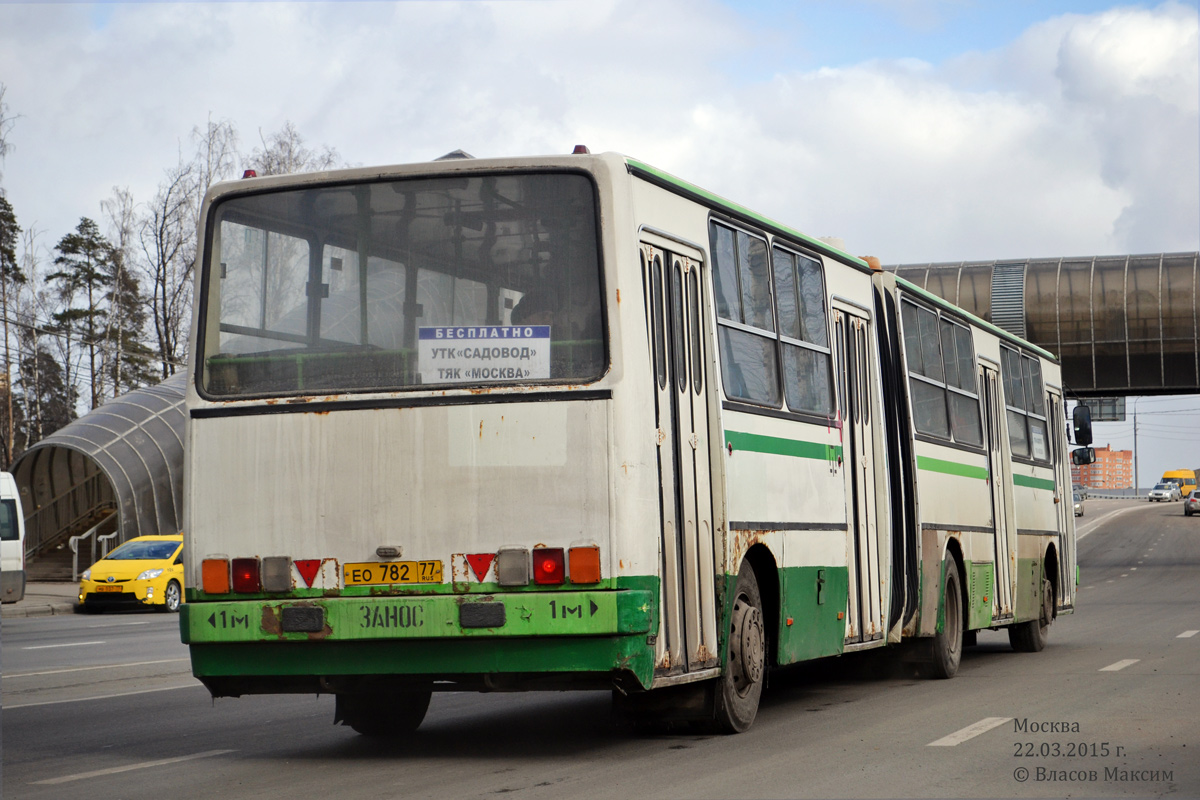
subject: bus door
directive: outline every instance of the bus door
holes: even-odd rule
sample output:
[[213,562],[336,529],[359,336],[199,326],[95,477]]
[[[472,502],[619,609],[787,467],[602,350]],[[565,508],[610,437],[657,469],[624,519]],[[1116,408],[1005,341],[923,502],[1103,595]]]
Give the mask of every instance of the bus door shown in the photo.
[[979,368],[980,396],[983,400],[983,410],[988,457],[988,467],[994,540],[995,585],[992,614],[993,620],[1012,618],[1013,612],[1012,600],[1014,585],[1015,530],[1010,530],[1008,510],[1012,501],[1008,495],[1011,484],[1011,466],[1003,455],[1002,445],[1004,433],[1001,423],[1004,413],[1004,407],[1000,396],[998,367],[981,359]]
[[1058,561],[1059,569],[1058,584],[1059,602],[1068,607],[1073,606],[1075,566],[1073,484],[1068,461],[1065,434],[1066,413],[1061,396],[1051,390],[1049,394],[1048,420],[1050,428],[1051,450],[1053,454],[1057,504],[1057,529],[1059,533]]
[[839,405],[842,421],[842,441],[847,498],[849,597],[846,631],[846,643],[865,642],[882,638],[885,633],[882,614],[874,460],[871,426],[873,421],[868,319],[848,310],[834,307],[833,311],[834,339]]
[[643,242],[641,256],[648,314],[647,324],[655,377],[654,399],[661,515],[661,628],[656,643],[656,665],[670,674],[717,666],[713,527],[708,400],[702,285],[699,259]]

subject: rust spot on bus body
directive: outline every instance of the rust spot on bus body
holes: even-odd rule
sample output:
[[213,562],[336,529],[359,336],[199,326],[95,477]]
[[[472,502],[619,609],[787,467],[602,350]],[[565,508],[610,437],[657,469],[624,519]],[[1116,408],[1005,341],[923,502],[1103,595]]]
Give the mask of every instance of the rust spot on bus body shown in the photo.
[[284,636],[282,629],[282,623],[280,618],[273,606],[263,606],[260,625],[263,633],[274,636],[282,640]]
[[769,531],[764,529],[749,529],[745,530],[734,530],[733,547],[730,564],[739,567],[745,555],[753,546],[763,543]]

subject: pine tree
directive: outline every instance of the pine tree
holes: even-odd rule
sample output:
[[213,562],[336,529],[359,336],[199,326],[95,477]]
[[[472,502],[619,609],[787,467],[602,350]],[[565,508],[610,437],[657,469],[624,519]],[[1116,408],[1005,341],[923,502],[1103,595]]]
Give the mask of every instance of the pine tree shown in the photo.
[[115,397],[130,390],[155,383],[159,380],[152,365],[155,354],[144,342],[143,333],[146,322],[146,302],[136,278],[129,270],[119,268],[121,260],[117,260],[109,289],[103,297],[108,307],[108,317],[101,335],[106,344],[104,373]]
[[[101,333],[105,329],[107,312],[101,305],[101,301],[111,289],[115,255],[113,246],[100,232],[95,222],[84,216],[74,232],[63,237],[55,248],[59,254],[53,262],[59,269],[47,277],[55,286],[63,309],[53,315],[55,327],[63,333],[81,339],[88,358],[91,409],[100,405],[102,393],[102,376],[99,363],[102,357]],[[77,299],[85,302],[82,307],[76,305]]]
[[20,231],[13,208],[4,196],[0,195],[0,314],[2,318],[4,362],[3,403],[2,414],[3,446],[0,456],[3,469],[7,470],[11,464],[14,453],[14,434],[15,430],[11,359],[9,339],[10,298],[18,286],[27,280],[17,260],[16,245]]

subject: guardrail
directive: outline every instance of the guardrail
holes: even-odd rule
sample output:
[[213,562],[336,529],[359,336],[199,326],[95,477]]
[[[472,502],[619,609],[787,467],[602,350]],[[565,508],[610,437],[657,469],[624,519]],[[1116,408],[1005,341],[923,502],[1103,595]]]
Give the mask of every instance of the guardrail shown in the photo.
[[116,538],[119,532],[114,530],[110,533],[102,535],[98,534],[99,529],[115,519],[115,515],[110,515],[82,534],[70,537],[69,544],[72,554],[72,581],[79,581],[78,559],[79,555],[78,547],[79,543],[89,539],[91,547],[91,558],[89,562],[89,567],[97,561],[96,554],[96,546],[98,542],[101,546],[101,553],[100,558],[104,558],[108,552],[111,541]]

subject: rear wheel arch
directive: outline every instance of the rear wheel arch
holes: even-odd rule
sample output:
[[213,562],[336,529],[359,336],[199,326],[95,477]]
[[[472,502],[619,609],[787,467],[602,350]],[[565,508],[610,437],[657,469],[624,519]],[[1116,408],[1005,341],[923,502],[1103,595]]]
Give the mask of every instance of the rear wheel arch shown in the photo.
[[1049,582],[1051,587],[1051,619],[1056,618],[1058,602],[1061,597],[1059,570],[1059,562],[1057,549],[1053,543],[1047,546],[1043,561],[1043,578]]
[[[960,619],[965,630],[969,607],[969,587],[967,583],[969,579],[959,539],[949,536],[943,556],[943,564],[948,559],[952,559],[957,567],[960,584]],[[939,616],[944,618],[945,609],[940,607],[943,600],[939,599]],[[946,595],[943,586],[942,598]],[[943,573],[942,580],[946,578]]]
[[748,563],[753,569],[757,581],[762,604],[768,666],[778,665],[777,648],[781,603],[780,572],[774,555],[766,545],[760,543],[749,549],[743,559],[743,563]]

